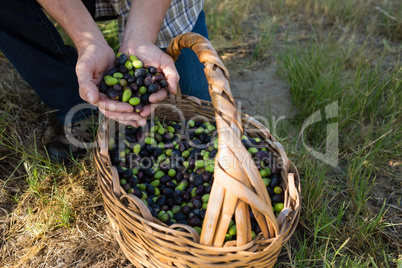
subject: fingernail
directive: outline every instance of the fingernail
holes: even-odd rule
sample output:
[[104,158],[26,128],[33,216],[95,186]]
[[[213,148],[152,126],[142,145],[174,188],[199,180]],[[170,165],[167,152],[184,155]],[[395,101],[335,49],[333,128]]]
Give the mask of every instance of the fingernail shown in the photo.
[[92,94],[93,93],[88,93],[87,96],[87,98],[90,104],[91,103],[92,104],[94,100],[94,98]]

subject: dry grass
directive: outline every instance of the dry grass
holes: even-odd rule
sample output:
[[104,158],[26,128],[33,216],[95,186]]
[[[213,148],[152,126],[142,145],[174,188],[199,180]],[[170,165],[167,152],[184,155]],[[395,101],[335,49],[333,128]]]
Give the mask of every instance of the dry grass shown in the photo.
[[[397,105],[401,98],[402,4],[396,0],[371,1],[357,0],[329,0],[225,1],[217,3],[211,0],[205,6],[211,41],[229,68],[263,68],[267,64],[277,61],[280,67],[278,73],[288,81],[300,114],[276,133],[302,174],[303,204],[301,220],[295,234],[282,251],[279,259],[281,267],[395,267],[402,264],[401,242],[402,237],[401,224],[401,168],[400,159],[401,115]],[[0,267],[131,267],[112,235],[97,185],[91,153],[66,167],[50,163],[43,147],[58,130],[55,118],[23,81],[4,57],[0,57],[0,218]],[[315,159],[297,146],[296,138],[283,133],[296,133],[304,118],[336,98],[342,107],[340,111],[341,161],[339,168],[333,170]],[[319,146],[325,145],[325,140],[318,134],[310,138]],[[310,133],[322,133],[325,125],[317,125]],[[349,90],[339,91],[344,85],[350,85]]]

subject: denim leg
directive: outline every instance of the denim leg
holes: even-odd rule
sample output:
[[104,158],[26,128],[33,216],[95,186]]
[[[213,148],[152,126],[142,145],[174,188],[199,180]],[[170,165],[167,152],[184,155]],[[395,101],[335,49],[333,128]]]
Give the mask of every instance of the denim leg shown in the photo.
[[[180,79],[179,84],[182,94],[194,96],[200,99],[211,101],[208,90],[208,84],[205,75],[204,70],[204,66],[199,60],[195,53],[191,49],[186,48],[181,51],[180,55],[175,63],[176,68],[180,75]],[[205,21],[205,14],[202,10],[192,31],[193,32],[198,33],[208,39],[208,35],[207,28]]]
[[78,57],[75,48],[65,45],[57,30],[43,12],[39,4],[34,0],[0,0],[0,50],[9,60],[24,79],[33,89],[44,103],[48,106],[59,110],[55,115],[63,122],[66,113],[75,105],[83,102],[79,95],[75,67]]

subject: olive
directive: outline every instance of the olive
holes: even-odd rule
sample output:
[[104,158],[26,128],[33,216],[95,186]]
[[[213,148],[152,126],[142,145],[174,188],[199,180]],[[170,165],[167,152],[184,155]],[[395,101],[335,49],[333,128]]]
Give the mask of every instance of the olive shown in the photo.
[[196,189],[196,195],[200,195],[202,196],[204,194],[205,190],[205,186],[203,185],[199,185]]
[[151,75],[155,75],[157,73],[157,69],[155,67],[151,66],[148,67],[148,71]]
[[269,187],[266,188],[270,197],[272,197],[275,193],[273,188]]
[[159,84],[161,88],[165,88],[169,85],[168,84],[166,80],[161,80],[159,83]]
[[273,175],[275,176],[272,176],[270,185],[268,185],[272,188],[277,187],[275,186],[279,186],[280,182],[280,180],[278,176],[277,175]]
[[145,69],[143,68],[139,68],[135,70],[134,75],[135,77],[140,78],[138,77],[145,78],[146,74],[147,74]]
[[187,220],[188,225],[192,226],[193,227],[197,226],[201,226],[202,221],[200,220],[202,219],[195,217],[193,217]]
[[161,74],[157,74],[152,77],[152,78],[154,82],[158,82],[162,81],[163,77],[164,78]]
[[134,107],[134,111],[137,113],[141,113],[143,109],[143,105],[141,104],[139,104]]
[[173,189],[177,186],[174,182],[170,180],[171,181],[166,182],[166,187],[167,187],[171,189]]
[[118,70],[119,70],[119,72],[123,74],[126,73],[127,73],[128,70],[126,66],[125,65],[121,65]]
[[149,84],[148,91],[148,92],[152,94],[157,92],[160,88],[159,84],[151,84],[150,86]]
[[186,219],[186,215],[185,214],[181,212],[178,212],[174,214],[174,219],[178,221],[180,220],[184,220]]
[[202,201],[201,201],[198,199],[197,199],[193,201],[194,207],[200,209],[202,208]]
[[270,154],[266,151],[259,151],[255,154],[255,158],[256,157],[260,159],[268,159],[270,158]]
[[209,185],[205,186],[205,191],[203,191],[207,194],[209,194],[211,191],[212,185]]
[[186,205],[181,208],[181,212],[185,215],[187,215],[191,212],[191,208],[188,206]]
[[139,77],[135,80],[137,81],[135,82],[138,86],[139,87],[144,86],[144,78],[143,77]]
[[174,200],[174,204],[177,205],[181,205],[183,201],[183,198],[179,196],[180,197],[175,197]]
[[114,67],[108,71],[107,74],[107,75],[112,76],[114,76],[112,75],[118,71],[118,68],[116,67]]
[[132,82],[129,86],[132,91],[137,92],[139,90],[139,86],[137,84],[133,83]]
[[104,82],[101,82],[98,86],[100,92],[102,93],[106,93],[108,87],[107,86]]
[[144,80],[144,85],[147,87],[149,87],[153,82],[151,77],[146,77]]
[[121,54],[120,54],[117,60],[118,60],[118,64],[122,65],[125,64],[125,63],[128,59],[127,55],[123,53]]
[[272,197],[272,202],[275,203],[283,203],[284,201],[284,195],[283,193],[281,194],[274,194]]
[[164,206],[167,200],[167,197],[163,195],[161,195],[157,198],[156,203],[157,204],[161,207]]
[[131,179],[129,178],[133,177],[133,171],[130,169],[126,169],[128,170],[125,170],[123,174],[123,178],[127,179]]
[[112,100],[118,100],[119,96],[118,92],[114,89],[108,89],[106,92],[107,97]]
[[150,103],[149,101],[150,93],[148,92],[144,93],[146,94],[141,95],[141,101],[143,105],[146,105]]
[[163,195],[169,198],[172,197],[173,197],[173,190],[169,188],[165,188],[163,191]]

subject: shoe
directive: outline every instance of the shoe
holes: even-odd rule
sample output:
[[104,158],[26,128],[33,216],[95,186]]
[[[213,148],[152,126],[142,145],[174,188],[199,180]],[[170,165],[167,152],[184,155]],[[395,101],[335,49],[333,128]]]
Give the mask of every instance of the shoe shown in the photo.
[[97,113],[88,117],[82,120],[69,124],[65,128],[65,134],[57,136],[46,146],[47,151],[51,160],[59,163],[68,162],[70,159],[75,158],[86,153],[87,149],[83,143],[86,143],[94,141],[95,134],[97,129],[98,119]]

